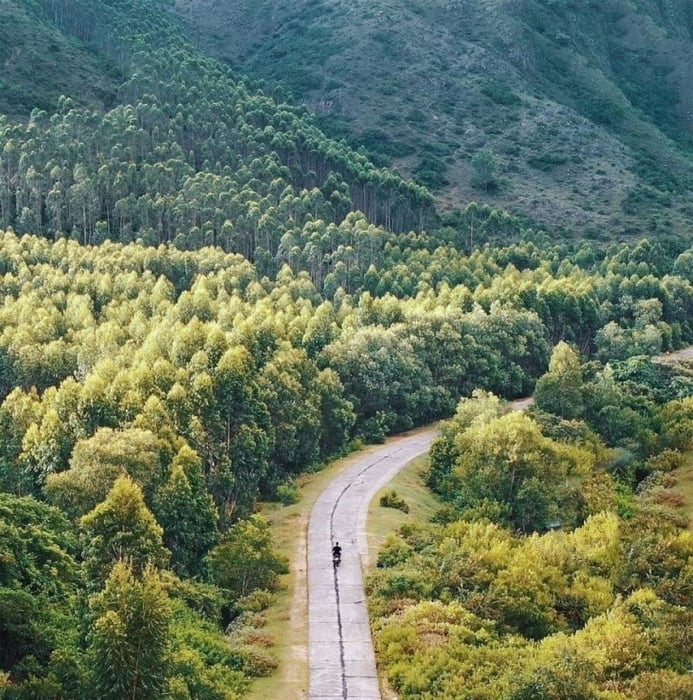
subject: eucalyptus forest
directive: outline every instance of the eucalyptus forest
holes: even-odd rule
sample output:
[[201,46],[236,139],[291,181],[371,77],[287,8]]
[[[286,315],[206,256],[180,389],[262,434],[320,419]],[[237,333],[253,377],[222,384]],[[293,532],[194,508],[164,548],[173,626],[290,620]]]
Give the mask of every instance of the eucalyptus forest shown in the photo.
[[[369,607],[380,671],[398,698],[530,700],[672,700],[692,697],[693,495],[678,486],[693,455],[693,365],[665,356],[693,343],[693,253],[690,231],[597,240],[559,235],[522,212],[467,200],[448,210],[423,183],[405,178],[326,129],[284,89],[206,55],[165,0],[13,0],[4,11],[18,27],[33,26],[56,60],[76,60],[100,77],[99,90],[55,95],[37,74],[34,94],[6,81],[0,135],[0,699],[231,700],[247,696],[254,679],[276,672],[277,660],[263,622],[288,566],[260,504],[299,500],[298,477],[354,450],[415,427],[443,421],[423,478],[441,505],[432,521],[410,524],[388,539],[368,580]],[[510,411],[509,400],[534,395],[534,404],[525,412]],[[10,46],[1,46],[0,57],[10,65]]]

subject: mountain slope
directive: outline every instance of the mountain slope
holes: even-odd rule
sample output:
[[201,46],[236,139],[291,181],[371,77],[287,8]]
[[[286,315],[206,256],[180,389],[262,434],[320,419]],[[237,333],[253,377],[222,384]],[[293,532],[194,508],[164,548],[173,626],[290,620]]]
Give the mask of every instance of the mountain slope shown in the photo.
[[3,1],[0,5],[0,113],[19,118],[27,116],[33,108],[54,110],[61,95],[73,96],[85,105],[112,104],[117,86],[122,77],[114,63],[102,55],[90,50],[79,40],[60,31],[53,22],[62,12],[61,3],[55,1],[51,12],[46,2],[45,9],[38,3]]
[[290,2],[286,0],[177,0],[176,6],[203,45],[243,72],[288,84],[298,98],[320,115],[323,126],[345,134],[385,162],[437,189],[441,202],[452,208],[475,198],[510,208],[548,226],[602,239],[621,234],[690,234],[693,211],[687,203],[693,182],[693,9],[685,0],[664,3],[647,0],[618,0],[612,3],[536,0],[388,0],[374,5],[366,0]]
[[[294,262],[304,249],[317,279],[322,279],[321,269],[336,266],[344,257],[347,270],[353,267],[354,250],[338,241],[335,227],[343,223],[351,212],[361,211],[369,222],[396,232],[427,228],[436,223],[433,199],[426,189],[375,166],[363,155],[324,135],[306,111],[262,92],[189,44],[167,3],[161,0],[71,0],[57,0],[56,7],[66,10],[57,17],[53,31],[119,66],[123,77],[117,93],[118,104],[110,110],[84,108],[71,98],[60,100],[57,111],[33,110],[26,124],[0,115],[0,227],[22,233],[39,233],[51,238],[70,237],[91,245],[107,239],[155,244],[173,242],[185,249],[217,244],[257,262],[267,274],[275,274],[285,259]],[[31,3],[16,1],[16,8],[29,8]]]

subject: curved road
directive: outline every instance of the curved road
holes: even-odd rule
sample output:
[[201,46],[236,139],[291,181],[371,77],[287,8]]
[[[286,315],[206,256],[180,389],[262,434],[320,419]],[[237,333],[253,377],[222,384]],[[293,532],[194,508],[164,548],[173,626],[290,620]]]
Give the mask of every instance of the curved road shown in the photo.
[[[308,529],[308,588],[310,700],[318,700],[340,698],[344,700],[381,700],[363,583],[362,564],[367,558],[366,519],[369,503],[377,492],[414,458],[428,451],[437,431],[429,429],[413,434],[390,439],[383,445],[358,454],[350,459],[346,468],[332,481],[313,506]],[[337,570],[332,566],[331,544],[338,540],[343,548],[342,564]],[[659,358],[665,361],[693,359],[693,346]],[[515,408],[522,410],[532,404],[532,398],[514,401]]]
[[[308,529],[308,588],[310,700],[318,700],[340,698],[344,700],[380,700],[380,695],[363,582],[362,563],[367,556],[365,525],[369,503],[377,492],[414,458],[428,451],[437,430],[431,429],[389,440],[383,445],[356,455],[350,459],[347,467],[332,481],[313,506]],[[343,548],[342,563],[336,570],[332,565],[331,544],[338,540]]]

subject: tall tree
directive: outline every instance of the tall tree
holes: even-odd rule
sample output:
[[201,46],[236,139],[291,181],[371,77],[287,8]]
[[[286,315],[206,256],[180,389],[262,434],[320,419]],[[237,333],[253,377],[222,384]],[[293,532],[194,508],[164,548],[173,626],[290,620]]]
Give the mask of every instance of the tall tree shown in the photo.
[[88,635],[92,696],[109,700],[159,700],[164,696],[169,673],[169,646],[172,612],[168,597],[157,570],[147,567],[137,576],[125,561],[119,561],[114,566],[107,580],[103,591],[90,600],[93,621]]
[[119,561],[126,561],[136,575],[141,574],[147,566],[164,567],[168,562],[170,554],[162,542],[163,530],[145,504],[141,488],[127,475],[117,479],[105,500],[79,520],[83,545],[84,564],[89,580],[95,584],[106,579],[112,567]]
[[184,446],[175,457],[169,470],[169,477],[155,495],[153,507],[158,521],[163,526],[163,541],[172,553],[172,567],[180,576],[193,576],[196,572],[200,561],[217,539],[218,514],[212,498],[206,491],[201,459],[191,448]]
[[538,379],[534,393],[536,404],[540,409],[568,419],[580,418],[584,412],[583,381],[581,364],[579,356],[575,350],[565,342],[561,341],[554,348],[550,359],[548,372]]
[[79,517],[94,507],[104,499],[118,477],[126,474],[136,480],[150,495],[162,481],[164,472],[162,464],[167,456],[165,442],[149,430],[134,428],[117,431],[107,428],[101,428],[92,437],[80,441],[75,445],[70,462],[70,469],[48,476],[44,491],[49,500],[60,507],[74,517]]

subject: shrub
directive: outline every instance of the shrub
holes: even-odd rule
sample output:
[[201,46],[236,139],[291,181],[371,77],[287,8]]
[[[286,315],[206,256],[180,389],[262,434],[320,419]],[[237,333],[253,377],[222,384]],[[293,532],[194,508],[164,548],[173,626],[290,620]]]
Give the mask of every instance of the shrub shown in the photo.
[[273,593],[267,590],[256,590],[251,593],[237,600],[234,605],[234,609],[240,614],[245,612],[258,613],[263,611],[270,607],[273,601],[274,597]]
[[271,675],[278,665],[277,658],[262,648],[244,644],[236,645],[232,645],[230,649],[230,656],[233,658],[231,664],[234,669],[242,671],[245,675],[253,677],[265,677]]
[[380,590],[380,595],[389,598],[404,598],[416,600],[424,600],[431,596],[432,588],[428,574],[413,568],[398,569],[390,573],[384,580]]
[[651,496],[652,501],[656,504],[673,508],[680,508],[684,506],[686,502],[685,496],[682,494],[674,491],[657,489]]
[[445,176],[447,168],[446,164],[438,157],[431,155],[426,155],[421,160],[414,172],[416,179],[422,184],[432,189],[442,187],[449,182]]
[[518,104],[521,102],[520,98],[514,93],[512,89],[507,83],[500,81],[494,81],[487,84],[482,88],[482,92],[496,104],[507,106]]
[[380,506],[397,509],[405,513],[409,513],[409,507],[405,500],[399,496],[395,490],[392,490],[385,494],[380,498]]
[[412,552],[412,547],[408,544],[400,537],[391,535],[387,540],[381,549],[378,555],[377,564],[377,568],[390,568],[402,564],[408,559]]
[[299,501],[299,490],[297,485],[292,481],[283,483],[278,486],[276,490],[276,496],[280,503],[285,506],[293,505]]
[[681,467],[683,463],[683,454],[677,450],[666,449],[660,453],[648,459],[648,467],[656,471],[665,472],[667,473],[675,470]]

